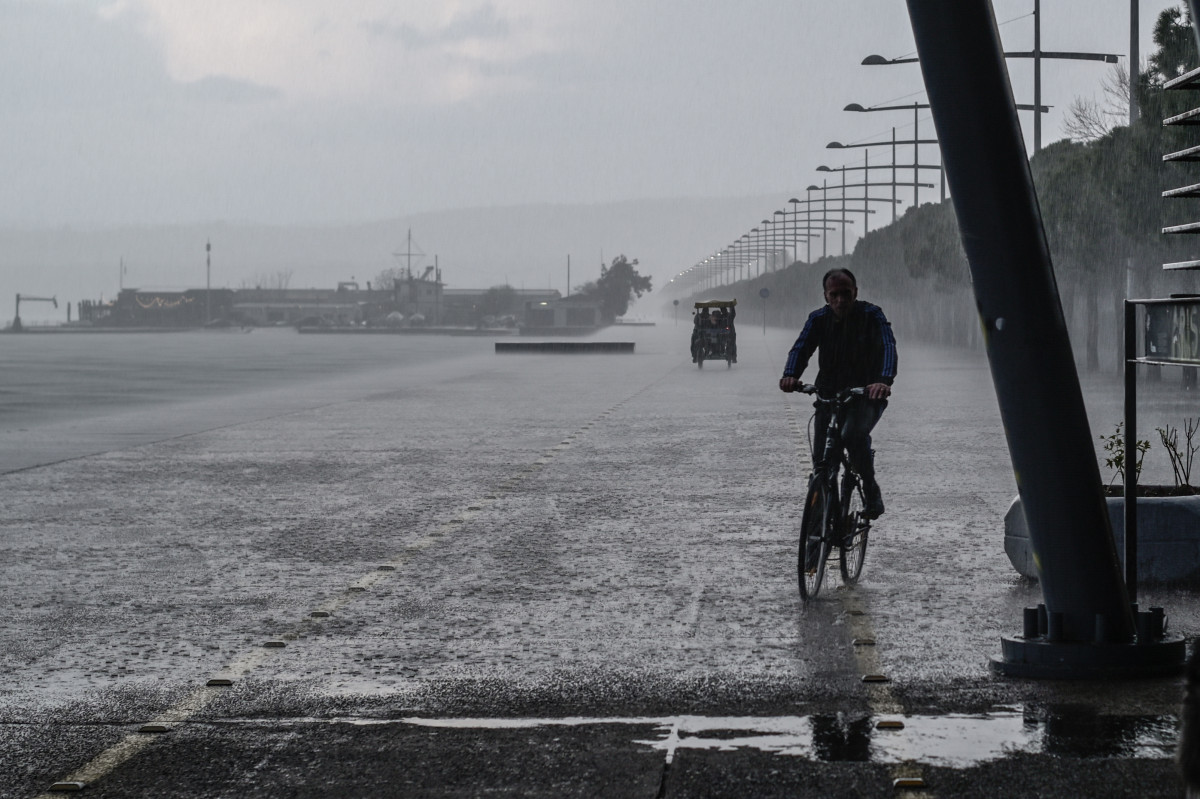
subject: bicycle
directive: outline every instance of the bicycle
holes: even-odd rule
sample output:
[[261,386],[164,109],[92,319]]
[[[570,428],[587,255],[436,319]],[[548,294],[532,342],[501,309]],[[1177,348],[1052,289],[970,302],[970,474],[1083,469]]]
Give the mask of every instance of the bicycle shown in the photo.
[[[820,590],[831,551],[837,547],[841,575],[845,584],[853,584],[861,574],[871,523],[864,513],[864,497],[861,477],[854,471],[842,444],[841,429],[846,405],[853,397],[865,395],[865,388],[850,388],[831,398],[816,397],[816,402],[830,406],[831,411],[823,455],[815,465],[809,481],[801,524],[798,559],[798,578],[800,594],[805,601],[816,597]],[[816,395],[816,389],[812,386],[800,386],[796,391]]]

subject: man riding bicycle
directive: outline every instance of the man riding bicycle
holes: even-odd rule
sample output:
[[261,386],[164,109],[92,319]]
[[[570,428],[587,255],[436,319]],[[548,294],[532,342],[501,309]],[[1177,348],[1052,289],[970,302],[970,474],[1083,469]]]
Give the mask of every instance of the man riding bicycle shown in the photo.
[[[863,480],[865,517],[873,520],[884,513],[884,506],[880,489],[875,478],[870,433],[884,411],[897,370],[896,343],[890,325],[879,306],[857,299],[858,290],[855,276],[848,269],[836,268],[826,273],[822,282],[826,305],[812,312],[789,353],[779,385],[782,391],[791,392],[803,386],[799,379],[814,352],[819,349],[817,377],[814,384],[820,396],[830,397],[845,389],[866,386],[866,396],[853,399],[847,407],[842,428],[842,438],[851,464]],[[814,461],[824,453],[830,411],[829,406],[817,403],[813,443]]]

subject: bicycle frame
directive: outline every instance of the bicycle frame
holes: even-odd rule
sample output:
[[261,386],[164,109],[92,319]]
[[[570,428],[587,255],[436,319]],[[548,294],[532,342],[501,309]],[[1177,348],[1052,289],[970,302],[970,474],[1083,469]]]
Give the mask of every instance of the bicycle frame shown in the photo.
[[856,475],[843,445],[841,430],[846,408],[851,398],[857,396],[865,396],[865,388],[846,389],[832,398],[826,398],[816,394],[815,387],[807,387],[801,392],[814,395],[818,403],[828,406],[830,410],[830,419],[827,427],[824,450],[819,460],[814,462],[812,479],[822,479],[828,486],[836,504],[839,500],[837,481],[839,469],[843,468]]
[[[815,462],[806,493],[805,510],[801,520],[801,541],[798,568],[801,595],[806,601],[819,593],[829,553],[836,548],[844,583],[855,582],[861,570],[870,522],[862,523],[860,512],[851,510],[857,495],[861,503],[861,479],[854,469],[845,450],[841,429],[844,423],[847,404],[853,397],[865,395],[865,388],[843,390],[833,398],[817,397],[817,403],[828,408],[829,416],[823,452]],[[802,393],[815,394],[815,387],[799,388]]]

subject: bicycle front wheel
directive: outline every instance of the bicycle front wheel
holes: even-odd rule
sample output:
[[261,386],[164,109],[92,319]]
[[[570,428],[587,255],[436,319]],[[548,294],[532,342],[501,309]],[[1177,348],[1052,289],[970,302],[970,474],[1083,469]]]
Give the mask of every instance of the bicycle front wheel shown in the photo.
[[843,581],[848,584],[857,581],[863,567],[871,521],[864,516],[864,499],[859,478],[846,474],[842,483],[843,513],[840,522],[840,531],[839,564]]
[[830,549],[830,541],[826,533],[829,521],[830,499],[825,484],[819,479],[814,477],[810,482],[801,523],[798,558],[798,579],[800,595],[805,600],[815,598],[820,590]]

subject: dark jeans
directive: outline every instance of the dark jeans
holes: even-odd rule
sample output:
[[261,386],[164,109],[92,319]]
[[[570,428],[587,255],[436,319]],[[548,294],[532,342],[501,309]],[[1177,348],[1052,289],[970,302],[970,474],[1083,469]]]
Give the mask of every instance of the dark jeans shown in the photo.
[[[869,487],[874,480],[874,469],[871,451],[871,432],[887,406],[887,400],[873,400],[855,396],[846,406],[841,427],[842,440],[851,465]],[[828,406],[817,403],[814,422],[813,443],[814,463],[819,463],[823,457],[831,410]]]

